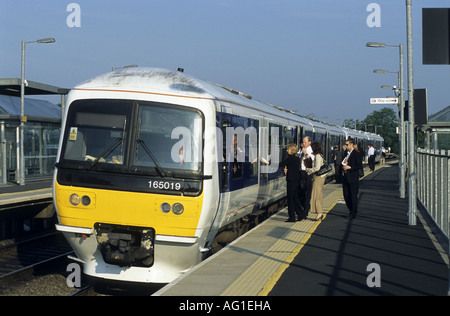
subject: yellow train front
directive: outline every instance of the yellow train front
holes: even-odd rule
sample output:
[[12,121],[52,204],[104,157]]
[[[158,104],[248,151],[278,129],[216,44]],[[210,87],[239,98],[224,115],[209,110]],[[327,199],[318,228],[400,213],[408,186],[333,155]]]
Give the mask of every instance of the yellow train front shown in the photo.
[[164,85],[170,88],[170,84],[183,78],[181,74],[170,72],[150,70],[140,70],[131,75],[126,72],[117,72],[98,77],[73,89],[69,95],[55,172],[53,191],[59,222],[57,229],[62,231],[77,255],[74,259],[82,263],[86,274],[102,278],[140,282],[169,282],[199,262],[208,250],[205,245],[214,234],[210,228],[217,210],[218,190],[211,180],[218,176],[211,164],[202,161],[203,150],[209,146],[204,146],[204,131],[207,124],[215,125],[214,105],[209,97],[200,96],[193,86],[174,87],[171,93],[158,93],[158,87]]

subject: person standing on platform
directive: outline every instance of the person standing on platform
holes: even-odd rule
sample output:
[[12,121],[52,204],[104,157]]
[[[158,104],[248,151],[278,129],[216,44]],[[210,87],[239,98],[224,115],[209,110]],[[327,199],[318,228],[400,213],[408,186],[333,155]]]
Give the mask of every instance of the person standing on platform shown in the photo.
[[302,151],[300,152],[301,168],[301,177],[300,196],[301,202],[305,211],[307,216],[310,209],[310,203],[312,188],[312,175],[308,175],[306,171],[307,168],[312,168],[312,163],[315,159],[311,146],[311,138],[308,136],[304,136],[302,144]]
[[384,146],[382,146],[380,150],[380,165],[384,165],[385,163],[386,154],[386,150]]
[[319,171],[324,164],[324,159],[320,143],[314,142],[311,146],[315,157],[312,168],[306,168],[308,175],[312,175],[312,184],[311,203],[310,201],[311,209],[311,213],[316,213],[316,220],[323,220],[323,189],[325,181],[326,174],[320,175],[314,174]]
[[372,172],[375,170],[375,150],[373,146],[369,144],[368,147],[367,156],[368,154],[368,163],[369,167]]
[[345,201],[350,213],[349,214],[348,219],[354,219],[357,214],[359,182],[359,170],[363,168],[362,163],[362,159],[361,155],[355,148],[355,141],[349,138],[346,142],[348,153],[347,157],[345,157],[342,163],[344,172],[343,187],[343,193]]
[[296,222],[296,214],[299,221],[300,221],[306,218],[306,216],[298,195],[298,191],[300,180],[300,160],[297,154],[298,149],[297,145],[293,144],[288,144],[287,150],[288,156],[285,161],[285,167],[284,171],[286,175],[287,187],[288,212],[289,218],[286,222]]

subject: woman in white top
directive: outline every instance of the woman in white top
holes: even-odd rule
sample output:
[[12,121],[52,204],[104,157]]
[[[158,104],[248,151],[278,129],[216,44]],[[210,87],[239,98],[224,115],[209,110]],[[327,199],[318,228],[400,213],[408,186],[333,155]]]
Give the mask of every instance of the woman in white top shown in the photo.
[[314,173],[320,170],[324,163],[323,155],[320,143],[315,142],[311,145],[315,158],[313,162],[312,168],[307,168],[306,170],[309,175],[313,174],[313,185],[312,189],[310,207],[310,211],[317,214],[316,220],[323,220],[323,190],[326,174],[319,176]]

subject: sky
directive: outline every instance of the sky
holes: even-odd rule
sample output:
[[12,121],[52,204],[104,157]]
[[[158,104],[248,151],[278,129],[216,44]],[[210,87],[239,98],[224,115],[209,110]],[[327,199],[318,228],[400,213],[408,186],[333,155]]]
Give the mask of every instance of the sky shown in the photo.
[[[57,40],[52,44],[26,44],[26,79],[67,88],[71,88],[88,79],[110,71],[114,67],[133,65],[173,69],[184,68],[185,72],[202,79],[219,83],[250,95],[258,100],[278,105],[340,126],[346,118],[361,119],[383,106],[370,104],[369,98],[393,96],[390,89],[380,89],[381,85],[397,85],[397,74],[373,74],[374,68],[399,72],[399,55],[396,47],[366,48],[366,42],[381,42],[394,45],[405,44],[405,89],[407,88],[406,57],[406,0],[145,0],[0,0],[0,78],[20,78],[21,42],[53,37]],[[450,104],[450,65],[422,65],[422,8],[450,7],[449,0],[413,0],[413,42],[414,88],[428,88],[428,113],[432,115]],[[368,25],[367,19],[380,23],[372,28]],[[45,97],[55,103],[61,102],[59,97]],[[79,10],[70,9],[70,3],[77,3]],[[379,5],[379,10],[370,9],[372,4]]]

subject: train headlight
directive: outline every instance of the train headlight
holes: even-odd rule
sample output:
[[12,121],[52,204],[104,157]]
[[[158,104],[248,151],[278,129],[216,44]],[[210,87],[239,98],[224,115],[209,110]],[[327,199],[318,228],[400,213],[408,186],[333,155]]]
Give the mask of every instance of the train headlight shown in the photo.
[[74,193],[72,195],[71,193],[69,200],[72,205],[76,206],[80,204],[81,200],[80,196],[78,194]]
[[171,209],[171,205],[168,203],[162,203],[160,206],[160,210],[164,213],[169,213]]
[[91,201],[90,197],[86,195],[81,198],[81,203],[83,206],[87,206],[90,205]]
[[172,208],[172,212],[177,215],[181,215],[184,211],[184,209],[183,205],[179,203],[174,203],[176,204],[173,204]]

